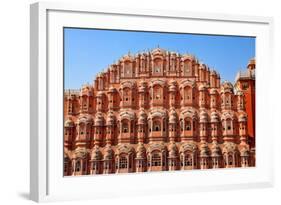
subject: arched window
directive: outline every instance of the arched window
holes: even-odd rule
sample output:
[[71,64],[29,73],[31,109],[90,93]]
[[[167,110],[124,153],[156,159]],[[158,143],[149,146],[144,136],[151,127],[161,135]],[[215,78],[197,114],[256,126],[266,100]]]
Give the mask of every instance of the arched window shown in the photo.
[[231,96],[230,95],[226,95],[226,105],[230,105],[231,100]]
[[99,170],[99,163],[97,161],[93,161],[92,168],[94,170],[98,172]]
[[161,88],[162,90],[161,86],[155,86],[153,91],[154,97],[155,100],[159,100],[162,99],[162,95]]
[[188,131],[192,130],[192,124],[190,120],[186,119],[185,122],[185,130]]
[[145,71],[146,66],[146,62],[147,61],[143,60],[140,62],[142,63],[141,66],[142,71]]
[[158,59],[154,61],[154,73],[157,74],[161,73],[161,66],[162,64],[160,59]]
[[153,131],[161,131],[161,122],[158,120],[157,120],[153,122]]
[[129,125],[128,121],[124,121],[126,122],[123,122],[122,127],[122,133],[128,133],[129,131]]
[[75,171],[78,172],[81,170],[81,162],[79,161],[77,161],[75,165]]
[[104,168],[103,166],[104,170],[108,170],[112,167],[110,167],[111,163],[109,161],[105,161],[104,164]]
[[192,63],[188,60],[187,59],[184,63],[184,70],[183,71],[185,76],[191,76],[192,74]]
[[83,162],[83,172],[87,171],[87,164],[85,160]]
[[123,91],[123,101],[125,102],[129,102],[131,98],[130,93],[130,89],[129,88],[125,88]]
[[127,61],[124,63],[124,76],[130,77],[132,72],[131,65],[131,63]]
[[187,61],[186,63],[185,61],[184,66],[184,70],[186,75],[188,75],[190,71],[190,69]]
[[218,167],[218,158],[217,157],[213,157],[212,159],[213,167]]
[[152,154],[151,162],[151,166],[161,166],[161,157],[160,153],[157,152]]
[[228,156],[228,165],[232,166],[233,164],[233,156],[234,155],[230,154]]
[[193,162],[192,157],[190,154],[185,154],[184,162],[184,166],[192,166]]
[[225,166],[227,166],[227,159],[226,154],[224,154],[224,158],[223,156]]
[[121,156],[119,160],[119,169],[124,169],[128,167],[128,161],[126,156]]
[[184,98],[187,102],[188,101],[192,99],[192,89],[188,86],[184,88]]
[[172,57],[170,67],[171,71],[174,71],[176,66],[175,61],[174,57],[173,59]]
[[225,122],[225,130],[232,130],[232,120],[231,119],[227,119]]

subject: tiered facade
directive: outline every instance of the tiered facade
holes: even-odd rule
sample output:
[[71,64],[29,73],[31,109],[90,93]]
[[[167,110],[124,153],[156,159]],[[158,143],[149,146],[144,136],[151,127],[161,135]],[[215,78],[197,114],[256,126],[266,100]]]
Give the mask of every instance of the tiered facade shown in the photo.
[[[248,76],[242,74],[237,76],[235,87],[229,82],[221,83],[219,74],[198,61],[194,56],[175,53],[156,48],[150,52],[124,56],[105,71],[98,74],[93,85],[85,85],[79,90],[66,90],[64,97],[64,176],[75,175],[120,173],[155,171],[199,169],[243,167],[255,166],[254,119],[254,113],[251,108],[254,104],[255,91],[253,87],[249,88],[254,82],[255,61],[251,60],[248,66]],[[249,136],[248,130],[252,131],[252,136]],[[249,87],[244,87],[247,82]]]

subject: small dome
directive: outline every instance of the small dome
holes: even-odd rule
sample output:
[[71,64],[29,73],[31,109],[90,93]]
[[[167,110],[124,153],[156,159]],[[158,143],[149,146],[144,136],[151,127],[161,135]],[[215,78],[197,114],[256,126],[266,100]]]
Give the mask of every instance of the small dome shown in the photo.
[[104,122],[104,119],[101,113],[100,112],[96,113],[96,114],[94,122],[95,126],[102,126]]
[[115,70],[115,66],[117,65],[114,64],[109,67],[109,71],[114,71]]
[[215,70],[211,70],[210,73],[210,75],[216,75],[217,74]]
[[247,67],[249,69],[255,69],[255,67],[256,63],[255,58],[253,58],[249,60]]
[[210,90],[210,94],[213,95],[217,94],[217,90],[213,88]]
[[169,119],[169,123],[176,123],[177,119],[177,114],[175,110],[176,109],[173,109],[171,110],[169,115],[170,115]]
[[106,145],[104,152],[104,160],[112,160],[114,156],[114,153],[112,147],[110,145]]
[[81,89],[80,92],[80,96],[86,96],[84,95],[88,96],[92,96],[93,95],[92,88],[89,84],[84,84]]
[[206,143],[203,143],[200,147],[200,157],[209,157],[209,149]]
[[199,119],[200,123],[204,123],[208,122],[208,115],[205,111],[201,111],[200,114],[200,121]]
[[200,62],[199,67],[199,69],[206,69],[206,65],[202,62]]
[[102,154],[99,148],[99,146],[95,145],[92,151],[91,155],[91,159],[94,160],[101,160],[102,158]]
[[212,147],[211,148],[211,156],[213,157],[217,157],[221,156],[221,150],[218,144],[219,143],[213,143]]
[[91,115],[86,114],[84,115],[79,116],[78,121],[77,119],[77,124],[83,123],[88,124],[86,123],[91,123],[93,119],[92,119]]
[[64,126],[67,127],[74,127],[74,123],[71,118],[69,118],[65,121]]
[[137,148],[137,149],[136,153],[137,151],[136,158],[138,159],[142,159],[146,158],[146,150],[143,144],[144,143],[140,143]]
[[102,72],[98,72],[100,73],[97,73],[96,77],[99,78],[103,77],[103,73]]
[[240,114],[238,120],[240,122],[246,122],[247,121],[247,117],[246,114]]
[[169,152],[169,157],[176,157],[177,155],[178,150],[176,145],[173,141],[169,146],[168,148]]
[[107,125],[113,125],[114,123],[115,116],[114,116],[113,112],[109,112],[107,118]]
[[122,153],[131,154],[129,153],[134,153],[134,151],[135,151],[133,146],[130,144],[118,144],[117,149],[117,151],[116,149],[118,155]]
[[230,92],[228,93],[233,93],[233,86],[230,82],[226,81],[221,85],[221,93],[225,93]]
[[67,96],[67,100],[74,100],[75,99],[75,95],[73,94],[66,94]]
[[169,91],[171,92],[175,92],[177,89],[177,88],[175,84],[171,84],[169,87]]
[[134,56],[132,55],[131,55],[130,51],[129,53],[123,56],[121,60],[122,61],[133,61]]
[[193,142],[185,142],[187,143],[183,143],[180,148],[180,152],[183,153],[187,151],[194,152],[197,150],[197,145]]
[[145,109],[141,109],[140,113],[139,114],[138,124],[144,124],[146,122],[147,116],[144,110]]
[[248,157],[249,155],[249,149],[245,146],[241,149],[240,154],[240,156],[243,157]]
[[241,96],[245,95],[244,94],[241,90],[238,90],[236,94],[236,95]]
[[202,84],[199,86],[199,91],[205,91],[207,89],[206,85]]
[[153,49],[151,53],[154,55],[159,54],[163,54],[161,55],[165,54],[165,50],[158,47],[158,48]]
[[141,92],[145,92],[146,90],[147,85],[145,81],[143,79],[140,83],[140,85],[138,91]]
[[219,122],[219,117],[217,113],[218,112],[212,112],[211,115],[211,122],[214,123]]
[[116,87],[115,89],[112,85],[111,87],[110,85],[109,92],[114,93],[112,92],[116,92]]
[[232,152],[234,153],[236,151],[237,147],[235,143],[231,142],[225,142],[224,145],[223,149],[223,153],[227,153]]
[[85,90],[83,89],[88,90],[90,89],[90,85],[89,84],[86,84],[82,85],[82,90]]
[[97,93],[97,97],[102,97],[104,94],[104,92],[102,91],[98,91]]
[[64,159],[66,160],[70,159],[69,158],[68,154],[64,152]]
[[78,147],[74,152],[74,158],[86,158],[88,153],[87,149],[85,148]]
[[177,117],[174,115],[172,115],[169,119],[169,123],[175,124],[177,120]]
[[172,85],[176,85],[177,83],[177,81],[173,79],[169,82],[171,86]]

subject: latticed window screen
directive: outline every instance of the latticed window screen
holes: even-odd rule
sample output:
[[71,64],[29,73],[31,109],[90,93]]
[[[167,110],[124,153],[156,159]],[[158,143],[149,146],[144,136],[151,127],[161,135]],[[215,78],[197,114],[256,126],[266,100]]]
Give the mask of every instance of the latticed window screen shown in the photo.
[[123,157],[120,157],[119,164],[119,168],[121,169],[129,167],[128,166],[128,161],[126,156],[121,156]]
[[159,153],[155,153],[152,155],[151,164],[153,166],[161,166],[161,157]]
[[185,166],[192,166],[192,156],[189,154],[185,155],[184,167]]

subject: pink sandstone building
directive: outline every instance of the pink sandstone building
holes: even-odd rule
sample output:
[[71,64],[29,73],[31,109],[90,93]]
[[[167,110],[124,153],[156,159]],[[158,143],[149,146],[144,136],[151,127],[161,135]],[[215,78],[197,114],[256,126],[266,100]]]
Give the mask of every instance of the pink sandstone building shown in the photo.
[[64,97],[64,176],[140,172],[178,170],[248,167],[255,166],[255,59],[250,60],[246,70],[238,73],[233,86],[229,81],[221,83],[219,73],[211,69],[206,65],[201,63],[192,55],[176,53],[157,48],[149,52],[133,55],[129,54],[124,56],[106,70],[97,75],[93,85],[85,85],[79,90],[65,90]]

